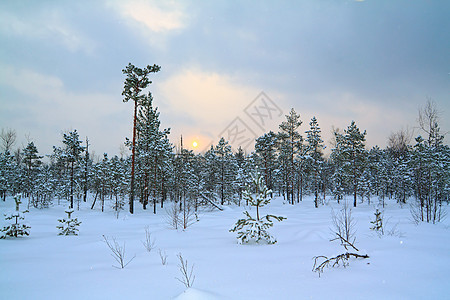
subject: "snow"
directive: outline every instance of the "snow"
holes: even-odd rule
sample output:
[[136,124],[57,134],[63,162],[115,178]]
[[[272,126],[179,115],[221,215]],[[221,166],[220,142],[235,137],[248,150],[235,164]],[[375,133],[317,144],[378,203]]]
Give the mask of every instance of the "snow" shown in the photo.
[[[81,208],[72,214],[81,222],[79,236],[58,236],[57,220],[66,216],[67,205],[64,201],[47,209],[30,209],[25,221],[31,226],[29,237],[0,240],[0,299],[248,299],[450,299],[450,287],[448,277],[450,270],[450,222],[446,220],[439,224],[413,224],[408,206],[401,207],[389,200],[384,210],[388,230],[396,226],[396,234],[379,236],[369,229],[374,218],[375,206],[364,203],[353,209],[353,216],[357,222],[356,245],[362,254],[369,254],[369,259],[351,259],[348,268],[327,268],[320,277],[312,271],[313,257],[317,255],[331,256],[345,252],[336,240],[331,242],[331,209],[338,210],[340,206],[332,199],[327,205],[314,208],[313,198],[305,197],[302,203],[294,205],[285,204],[279,197],[260,210],[262,214],[268,213],[288,217],[282,222],[277,222],[268,230],[279,241],[273,245],[238,245],[235,233],[229,232],[246,208],[234,206],[220,211],[202,211],[200,219],[185,231],[177,231],[169,228],[165,210],[158,209],[158,214],[154,215],[151,209],[142,212],[137,202],[135,215],[122,212],[117,220],[111,208],[103,213],[98,210],[90,210],[90,203],[81,203]],[[115,262],[101,235],[116,238],[119,243],[125,242],[127,259],[135,257],[125,269],[114,268]],[[177,256],[180,252],[194,269],[195,279],[193,286],[188,289],[175,278],[180,278]],[[148,226],[156,247],[149,254],[142,244]],[[6,202],[0,201],[0,214],[14,208],[14,200],[8,197]],[[162,265],[158,249],[167,252],[167,265]],[[0,227],[7,223],[1,218]],[[25,208],[25,198],[20,209]]]

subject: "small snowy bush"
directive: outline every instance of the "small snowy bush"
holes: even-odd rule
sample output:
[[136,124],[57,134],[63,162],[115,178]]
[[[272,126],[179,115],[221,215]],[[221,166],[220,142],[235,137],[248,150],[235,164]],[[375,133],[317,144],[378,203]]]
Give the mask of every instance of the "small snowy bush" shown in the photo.
[[376,219],[370,222],[373,226],[369,229],[376,231],[378,234],[383,235],[384,233],[383,215],[382,212],[377,209],[376,210],[374,214],[375,218]]
[[21,209],[19,207],[21,203],[21,194],[15,194],[14,198],[16,205],[15,211],[9,214],[5,214],[5,220],[13,220],[13,222],[9,225],[0,230],[5,234],[1,236],[0,235],[0,239],[3,239],[9,236],[12,237],[17,237],[27,235],[28,237],[30,227],[25,224],[21,224],[20,222],[25,219],[24,214],[28,212],[27,210],[22,212],[18,211]]
[[57,234],[59,235],[78,235],[77,231],[79,231],[78,227],[80,226],[81,222],[76,219],[78,218],[72,218],[71,216],[74,211],[73,209],[69,209],[65,211],[68,215],[68,219],[58,219],[58,221],[62,224],[56,227],[61,231]]
[[252,174],[252,184],[256,190],[256,195],[252,195],[250,187],[243,192],[243,198],[252,206],[256,207],[256,218],[252,217],[248,211],[244,211],[245,219],[239,219],[234,227],[229,232],[237,232],[238,234],[237,238],[239,243],[244,243],[265,241],[269,244],[273,244],[276,243],[276,239],[267,232],[268,228],[273,226],[273,220],[281,221],[287,218],[271,215],[267,215],[263,217],[259,217],[259,208],[269,203],[272,198],[272,191],[266,187],[263,181],[263,177],[258,172],[255,177]]

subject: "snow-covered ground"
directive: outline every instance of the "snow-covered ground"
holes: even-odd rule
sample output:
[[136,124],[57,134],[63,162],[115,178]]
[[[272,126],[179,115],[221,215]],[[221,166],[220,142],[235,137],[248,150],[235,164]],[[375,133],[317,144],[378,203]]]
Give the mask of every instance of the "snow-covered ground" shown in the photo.
[[[32,229],[29,237],[0,240],[0,299],[254,299],[450,299],[450,228],[448,219],[437,225],[425,224],[413,225],[408,206],[401,208],[394,202],[388,202],[384,213],[388,231],[396,226],[395,234],[380,237],[369,229],[376,206],[365,203],[352,210],[357,223],[356,244],[362,254],[369,254],[369,259],[351,260],[348,268],[327,268],[320,278],[312,269],[314,255],[333,256],[344,251],[337,241],[331,242],[331,209],[338,210],[340,206],[334,201],[315,210],[311,197],[292,207],[277,197],[269,206],[262,208],[262,212],[288,217],[281,223],[276,222],[270,231],[279,241],[274,245],[237,245],[236,234],[228,231],[242,215],[243,207],[225,207],[224,211],[201,212],[200,220],[183,232],[169,228],[165,210],[160,210],[157,215],[139,208],[133,216],[123,211],[117,220],[109,207],[105,213],[90,209],[88,203],[73,214],[82,222],[79,236],[57,236],[58,219],[65,217],[66,203],[42,210],[32,209],[25,217]],[[127,258],[135,257],[125,269],[111,267],[115,263],[102,235],[125,242]],[[195,280],[192,288],[187,290],[175,277],[180,277],[178,257],[179,252],[194,268]],[[142,243],[147,225],[155,241],[155,249],[148,253]],[[5,213],[14,207],[12,197],[0,202],[0,213]],[[162,264],[158,249],[167,254],[167,265]],[[2,228],[6,221],[0,220]]]

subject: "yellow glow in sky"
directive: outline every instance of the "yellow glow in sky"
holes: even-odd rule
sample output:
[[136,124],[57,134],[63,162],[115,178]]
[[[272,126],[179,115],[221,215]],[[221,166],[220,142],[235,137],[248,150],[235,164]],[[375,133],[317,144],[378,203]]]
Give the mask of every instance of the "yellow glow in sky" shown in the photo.
[[192,145],[195,149],[198,145],[197,141],[194,141],[192,144]]

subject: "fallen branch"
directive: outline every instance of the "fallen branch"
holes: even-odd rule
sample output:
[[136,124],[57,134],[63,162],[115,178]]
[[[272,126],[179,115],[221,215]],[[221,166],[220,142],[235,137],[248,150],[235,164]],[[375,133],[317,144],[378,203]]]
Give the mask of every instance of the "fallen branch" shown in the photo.
[[221,211],[223,211],[223,208],[222,208],[206,197],[205,195],[201,194],[200,195],[201,197],[213,206]]
[[[312,271],[317,272],[318,272],[320,278],[320,274],[324,272],[323,271],[325,267],[338,267],[342,265],[344,267],[348,266],[348,261],[350,257],[361,258],[368,258],[370,257],[366,254],[362,255],[355,253],[350,253],[348,252],[329,258],[325,256],[317,256],[313,257],[314,261],[314,263]],[[319,260],[322,259],[324,260],[319,264],[318,265],[318,260]]]

